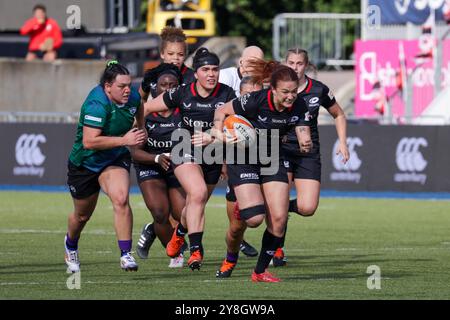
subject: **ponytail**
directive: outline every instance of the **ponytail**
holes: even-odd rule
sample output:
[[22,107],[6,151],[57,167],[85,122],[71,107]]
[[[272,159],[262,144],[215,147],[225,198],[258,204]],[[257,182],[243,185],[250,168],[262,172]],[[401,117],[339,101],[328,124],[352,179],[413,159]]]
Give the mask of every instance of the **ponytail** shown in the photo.
[[130,73],[128,69],[124,66],[120,64],[117,60],[112,60],[107,63],[107,64],[105,69],[101,77],[100,81],[100,85],[104,88],[106,83],[110,83],[114,82],[114,81],[118,75],[130,75]]

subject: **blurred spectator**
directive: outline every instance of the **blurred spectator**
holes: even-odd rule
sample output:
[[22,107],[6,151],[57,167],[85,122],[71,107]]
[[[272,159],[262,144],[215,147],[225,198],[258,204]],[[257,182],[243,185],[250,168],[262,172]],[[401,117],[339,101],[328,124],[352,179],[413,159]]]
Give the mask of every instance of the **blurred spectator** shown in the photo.
[[259,47],[255,46],[249,46],[244,49],[238,63],[238,67],[231,67],[221,70],[219,76],[219,82],[227,85],[234,89],[236,96],[239,97],[240,95],[240,84],[243,77],[252,75],[252,68],[249,63],[249,62],[257,60],[263,61],[264,57],[264,53]]
[[33,18],[27,20],[20,30],[21,35],[30,35],[30,41],[26,58],[27,61],[31,61],[39,57],[44,59],[44,61],[53,61],[57,58],[57,54],[56,50],[60,48],[62,44],[62,34],[60,28],[55,20],[47,17],[46,11],[46,7],[42,5],[36,5],[33,9]]

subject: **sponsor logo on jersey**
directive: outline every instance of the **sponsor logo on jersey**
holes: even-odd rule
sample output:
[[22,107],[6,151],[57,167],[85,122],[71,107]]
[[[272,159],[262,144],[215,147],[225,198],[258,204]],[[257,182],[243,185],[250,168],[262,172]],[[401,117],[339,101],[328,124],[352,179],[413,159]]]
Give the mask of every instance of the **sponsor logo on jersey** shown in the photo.
[[309,113],[311,112],[307,111],[305,114],[305,121],[309,121],[313,119],[313,115]]
[[175,123],[163,123],[159,125],[162,127],[175,127]]
[[183,105],[185,109],[189,110],[191,107],[192,103],[187,104],[183,102]]
[[194,120],[190,118],[185,116],[184,118],[183,116],[183,121],[187,126],[195,128],[211,128],[215,125],[214,124],[213,122],[202,121],[200,120]]
[[215,106],[216,109],[219,108],[225,104],[225,102],[218,102],[220,103],[216,103]]
[[69,188],[72,193],[75,194],[77,193],[76,187],[72,185],[69,185]]
[[245,180],[250,180],[259,179],[259,175],[256,173],[241,173],[240,175],[240,179]]
[[398,169],[402,172],[394,174],[394,181],[399,183],[404,182],[410,182],[419,183],[423,185],[426,183],[427,175],[422,173],[426,168],[428,163],[425,159],[420,149],[428,147],[428,143],[426,139],[422,137],[403,137],[397,145],[396,152],[396,162]]
[[272,123],[279,123],[283,124],[287,123],[287,120],[285,119],[276,119],[272,118]]
[[334,95],[332,91],[331,90],[328,92],[328,96],[330,100],[333,100],[334,99]]
[[241,106],[244,111],[245,111],[245,107],[248,101],[249,96],[250,98],[250,93],[248,93],[244,95],[239,97],[238,99],[240,100]]
[[103,119],[99,117],[95,117],[90,115],[85,115],[85,120],[92,121],[100,123],[102,123],[102,121]]
[[170,89],[167,91],[169,95],[169,97],[172,101],[173,99],[173,94],[176,92],[177,88],[174,88]]
[[147,124],[147,127],[150,132],[151,130],[155,129],[156,125],[157,124],[150,125],[152,124]]
[[131,115],[135,116],[133,115],[135,115],[137,111],[137,107],[130,107],[129,111]]
[[139,173],[139,177],[142,178],[153,176],[157,176],[160,174],[157,171],[153,170],[140,170]]
[[40,144],[46,143],[47,141],[46,137],[42,134],[22,134],[18,139],[15,146],[15,157],[17,162],[19,166],[13,167],[13,174],[16,176],[36,176],[43,177],[46,169],[42,166],[46,158],[43,154],[40,148]]
[[363,141],[358,137],[347,137],[347,143],[350,156],[349,160],[344,165],[341,155],[337,155],[339,148],[340,141],[336,139],[332,152],[332,158],[333,166],[337,171],[331,173],[330,176],[331,181],[346,181],[355,183],[359,183],[361,179],[361,173],[358,171],[362,165],[362,161],[359,157],[356,149],[363,146]]
[[212,108],[212,105],[210,104],[204,104],[198,103],[195,105],[199,108]]
[[308,100],[310,101],[308,101],[310,105],[317,104],[319,101],[319,97],[314,97],[310,99]]
[[264,117],[264,118],[259,115],[258,116],[259,121],[263,122],[264,124],[267,120],[267,117]]
[[148,137],[147,141],[147,145],[152,148],[165,149],[169,149],[172,147],[173,143],[172,141],[163,141]]
[[298,116],[294,116],[292,117],[291,118],[289,122],[291,123],[295,123],[298,122],[299,118]]

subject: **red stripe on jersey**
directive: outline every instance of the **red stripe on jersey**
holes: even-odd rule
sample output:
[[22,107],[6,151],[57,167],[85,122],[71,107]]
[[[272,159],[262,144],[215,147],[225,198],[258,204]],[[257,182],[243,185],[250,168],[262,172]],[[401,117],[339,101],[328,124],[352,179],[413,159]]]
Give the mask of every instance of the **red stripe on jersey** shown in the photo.
[[220,88],[221,84],[219,83],[218,83],[212,95],[214,98],[216,96]]
[[174,112],[174,115],[177,115],[180,111],[181,110],[177,107]]
[[306,93],[309,93],[312,87],[312,80],[310,79],[308,79],[308,85],[306,89],[305,90]]
[[181,71],[182,75],[184,75],[188,68],[186,67],[188,66],[182,65],[182,70]]
[[275,111],[275,109],[272,102],[272,91],[270,90],[268,90],[268,96],[267,96],[269,108],[271,111]]
[[160,116],[159,115],[157,112],[153,112],[153,116],[156,117]]
[[196,82],[193,82],[191,85],[191,92],[193,96],[197,96],[196,91],[194,86]]

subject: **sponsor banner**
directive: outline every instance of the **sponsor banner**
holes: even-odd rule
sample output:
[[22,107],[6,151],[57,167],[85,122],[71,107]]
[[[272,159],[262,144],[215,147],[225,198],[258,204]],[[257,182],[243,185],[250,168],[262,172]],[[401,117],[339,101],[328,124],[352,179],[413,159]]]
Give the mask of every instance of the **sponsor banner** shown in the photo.
[[[322,189],[357,191],[393,191],[416,192],[450,192],[450,150],[449,146],[450,126],[384,126],[369,124],[360,125],[349,124],[347,138],[351,160],[344,165],[340,156],[336,155],[339,146],[335,126],[319,126],[321,147],[322,169]],[[65,185],[67,177],[67,161],[75,138],[76,126],[72,124],[0,124],[1,147],[3,152],[0,170],[0,185]],[[241,179],[255,179],[251,173],[242,173]],[[133,169],[131,173],[132,184],[136,185],[136,178]],[[226,186],[223,181],[220,186]]]
[[67,161],[75,136],[76,125],[63,124],[35,124],[29,123],[25,124],[0,124],[1,148],[3,152],[0,170],[0,184],[28,185],[64,185],[66,182],[67,170]]
[[322,189],[361,191],[393,191],[416,192],[448,192],[450,188],[450,170],[448,166],[450,159],[450,151],[447,147],[449,141],[450,133],[450,128],[445,126],[390,126],[368,125],[349,125],[347,142],[349,147],[350,161],[344,165],[340,156],[336,155],[338,143],[334,126],[320,126],[322,165]]
[[431,10],[435,10],[436,21],[443,20],[443,13],[446,9],[446,0],[369,0],[368,2],[369,6],[376,6],[380,8],[381,18],[381,24],[405,24],[409,22],[416,24],[424,24],[430,15]]
[[[66,185],[67,179],[67,166],[68,158],[74,142],[76,133],[76,124],[53,124],[18,123],[10,124],[0,123],[0,135],[1,139],[0,143],[2,154],[0,169],[0,185]],[[131,178],[135,185],[136,177],[132,170]]]
[[[363,41],[357,40],[355,44],[355,51],[356,63],[355,70],[356,80],[355,115],[370,117],[378,114],[376,110],[378,104],[384,97],[388,97],[388,102],[394,116],[399,117],[406,115],[402,87],[405,78],[412,82],[413,116],[419,116],[434,98],[434,77],[433,58],[414,58],[418,55],[429,50],[429,43],[424,40],[383,40]],[[443,41],[443,54],[440,84],[442,88],[450,86],[450,40]],[[409,76],[401,76],[406,74]]]

